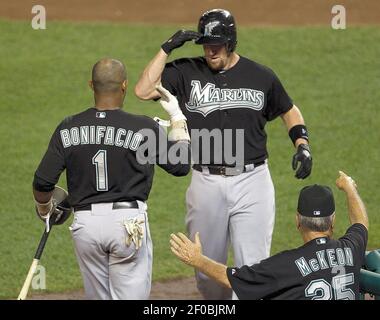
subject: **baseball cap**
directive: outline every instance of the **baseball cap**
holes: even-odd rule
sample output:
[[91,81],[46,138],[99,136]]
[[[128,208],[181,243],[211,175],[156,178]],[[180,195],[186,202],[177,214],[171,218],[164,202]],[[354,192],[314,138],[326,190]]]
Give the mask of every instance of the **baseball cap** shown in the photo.
[[335,203],[332,191],[328,186],[314,184],[314,185],[304,187],[300,192],[298,202],[298,214],[308,217],[326,217],[332,215],[335,211]]

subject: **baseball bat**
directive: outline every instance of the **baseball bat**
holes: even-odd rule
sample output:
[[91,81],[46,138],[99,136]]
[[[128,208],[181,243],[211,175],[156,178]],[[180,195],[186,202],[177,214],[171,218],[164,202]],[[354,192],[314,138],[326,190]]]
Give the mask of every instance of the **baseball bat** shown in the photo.
[[29,269],[29,271],[22,288],[17,299],[18,300],[24,300],[27,296],[32,280],[34,274],[37,268],[40,259],[42,254],[49,235],[52,227],[52,224],[51,224],[48,232],[46,228],[45,229],[40,241],[36,252],[32,263]]

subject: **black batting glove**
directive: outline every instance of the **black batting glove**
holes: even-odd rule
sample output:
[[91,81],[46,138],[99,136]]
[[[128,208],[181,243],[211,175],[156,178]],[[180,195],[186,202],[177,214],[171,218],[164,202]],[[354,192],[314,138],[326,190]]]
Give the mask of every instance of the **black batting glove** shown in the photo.
[[297,169],[298,162],[302,163],[301,164],[296,172],[295,177],[299,179],[304,179],[310,175],[312,167],[312,158],[310,149],[309,145],[305,144],[300,144],[297,149],[296,153],[293,157],[292,166],[293,170]]
[[179,30],[168,40],[163,44],[162,44],[161,48],[165,51],[166,54],[170,54],[171,51],[182,46],[185,42],[198,39],[201,35],[200,33],[188,30]]

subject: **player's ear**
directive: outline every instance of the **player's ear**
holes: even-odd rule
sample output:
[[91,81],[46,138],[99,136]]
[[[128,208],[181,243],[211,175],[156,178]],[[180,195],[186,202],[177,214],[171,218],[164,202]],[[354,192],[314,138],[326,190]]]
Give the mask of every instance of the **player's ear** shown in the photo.
[[332,231],[335,225],[335,216],[336,218],[335,211],[332,217],[331,226]]
[[300,214],[296,213],[296,226],[297,230],[300,230],[300,226],[299,215]]
[[128,80],[124,80],[122,84],[122,87],[123,91],[127,91],[126,90],[128,86]]
[[89,87],[93,90],[94,90],[94,88],[92,80],[89,80],[88,83]]

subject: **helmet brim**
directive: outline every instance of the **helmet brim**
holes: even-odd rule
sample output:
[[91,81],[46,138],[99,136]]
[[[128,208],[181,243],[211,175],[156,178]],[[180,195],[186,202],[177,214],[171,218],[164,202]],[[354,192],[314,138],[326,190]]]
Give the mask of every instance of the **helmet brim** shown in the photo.
[[218,37],[212,36],[214,37],[206,36],[201,36],[197,41],[196,39],[195,43],[200,45],[202,44],[217,45],[226,44],[228,41],[229,40],[225,37]]

